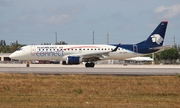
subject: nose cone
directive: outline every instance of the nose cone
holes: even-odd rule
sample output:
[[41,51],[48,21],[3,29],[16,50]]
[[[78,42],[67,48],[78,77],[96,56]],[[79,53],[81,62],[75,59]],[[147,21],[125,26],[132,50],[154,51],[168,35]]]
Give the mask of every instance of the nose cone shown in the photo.
[[13,53],[9,56],[9,58],[14,59],[16,59],[16,55],[17,54]]

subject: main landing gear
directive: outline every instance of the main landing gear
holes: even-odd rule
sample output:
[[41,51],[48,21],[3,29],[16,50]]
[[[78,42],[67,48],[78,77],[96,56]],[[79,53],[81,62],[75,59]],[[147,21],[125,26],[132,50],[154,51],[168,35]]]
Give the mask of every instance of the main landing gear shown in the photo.
[[92,69],[95,65],[96,64],[92,62],[90,63],[87,62],[85,65],[85,67],[92,67]]
[[30,66],[29,61],[26,63],[26,67],[29,67]]

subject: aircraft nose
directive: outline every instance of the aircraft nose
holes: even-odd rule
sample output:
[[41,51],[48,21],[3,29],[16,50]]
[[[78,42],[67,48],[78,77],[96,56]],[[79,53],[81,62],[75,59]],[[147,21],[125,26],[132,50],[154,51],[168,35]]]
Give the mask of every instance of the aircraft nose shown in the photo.
[[14,59],[16,58],[16,54],[14,53],[12,53],[9,57],[9,58]]

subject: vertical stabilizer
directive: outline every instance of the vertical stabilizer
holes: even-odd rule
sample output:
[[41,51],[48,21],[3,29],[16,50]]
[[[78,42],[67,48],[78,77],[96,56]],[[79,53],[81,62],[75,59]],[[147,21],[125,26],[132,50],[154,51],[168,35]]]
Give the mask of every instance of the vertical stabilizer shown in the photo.
[[142,45],[151,46],[155,47],[162,46],[164,41],[166,29],[167,27],[168,21],[162,21],[151,34],[147,39],[147,40],[141,42],[136,45]]

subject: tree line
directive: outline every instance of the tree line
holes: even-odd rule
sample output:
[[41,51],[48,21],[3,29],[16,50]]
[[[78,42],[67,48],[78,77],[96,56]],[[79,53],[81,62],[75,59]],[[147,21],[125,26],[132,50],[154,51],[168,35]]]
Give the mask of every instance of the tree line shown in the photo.
[[155,53],[155,58],[154,56],[155,63],[159,63],[157,64],[161,63],[170,64],[174,64],[179,62],[180,63],[179,61],[180,57],[180,46],[179,45],[175,45],[173,46],[167,50],[162,51],[157,53]]
[[23,46],[26,46],[22,44],[19,44],[17,40],[14,42],[10,43],[10,45],[7,45],[5,41],[6,40],[1,40],[0,43],[0,53],[11,53],[15,51]]
[[[5,40],[0,40],[0,53],[12,53],[17,50],[23,46],[25,46],[25,44],[19,44],[17,40],[16,41],[11,43],[8,45],[7,45]],[[67,45],[67,43],[63,41],[60,41],[55,44],[57,45]],[[43,45],[51,45],[51,43],[42,43],[44,44],[40,44]]]

